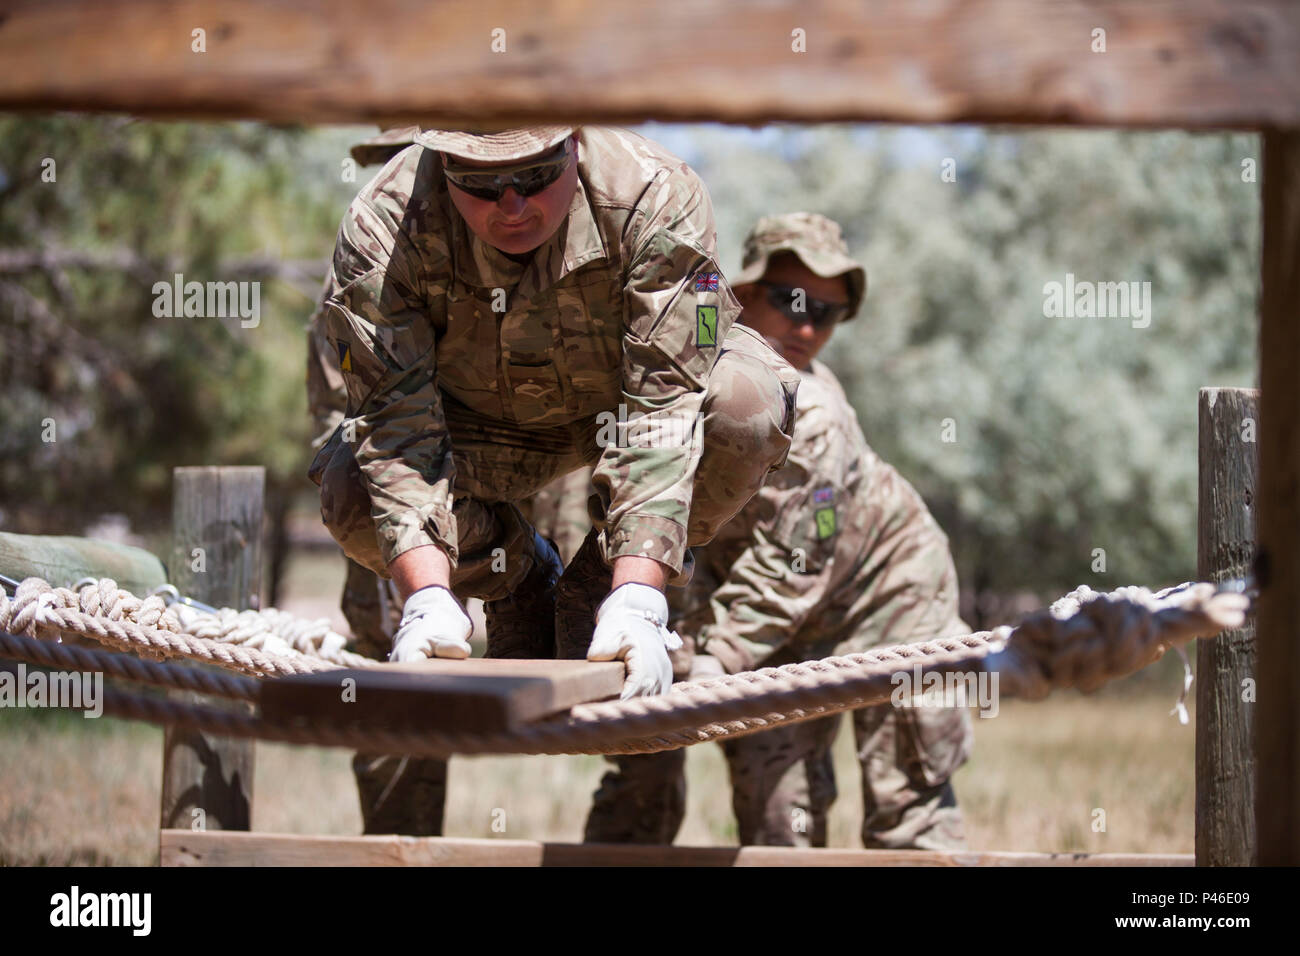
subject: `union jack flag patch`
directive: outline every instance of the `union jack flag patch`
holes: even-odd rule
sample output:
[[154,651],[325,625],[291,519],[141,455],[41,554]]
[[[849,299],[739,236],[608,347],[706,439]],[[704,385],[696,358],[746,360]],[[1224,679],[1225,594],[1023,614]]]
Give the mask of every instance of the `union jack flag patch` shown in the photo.
[[719,287],[719,274],[715,272],[701,272],[695,274],[694,281],[694,290],[698,292],[710,291],[717,292]]
[[834,492],[833,488],[828,486],[814,490],[813,498],[814,504],[826,504],[831,503],[834,499]]

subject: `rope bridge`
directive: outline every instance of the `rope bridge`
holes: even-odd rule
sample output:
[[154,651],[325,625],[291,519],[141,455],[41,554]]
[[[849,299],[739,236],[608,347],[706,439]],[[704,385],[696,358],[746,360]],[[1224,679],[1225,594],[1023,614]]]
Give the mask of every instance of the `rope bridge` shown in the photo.
[[[902,671],[941,675],[997,674],[1000,694],[1034,700],[1063,687],[1088,691],[1147,666],[1171,648],[1242,625],[1249,608],[1248,595],[1202,583],[1189,583],[1157,592],[1133,586],[1102,594],[1083,586],[1016,626],[678,684],[662,695],[577,705],[564,714],[506,731],[432,731],[314,719],[271,720],[222,708],[109,689],[103,695],[103,713],[228,736],[426,756],[461,754],[634,754],[676,749],[889,701]],[[208,614],[152,596],[141,600],[105,578],[75,589],[56,588],[40,578],[27,578],[12,597],[0,597],[0,656],[45,666],[103,673],[136,682],[200,692],[232,700],[259,701],[262,682],[300,674],[381,666],[379,662],[343,650],[344,639],[324,621],[308,622],[274,609]],[[85,638],[150,660],[60,643],[65,637]],[[164,662],[183,656],[238,672],[230,674]]]

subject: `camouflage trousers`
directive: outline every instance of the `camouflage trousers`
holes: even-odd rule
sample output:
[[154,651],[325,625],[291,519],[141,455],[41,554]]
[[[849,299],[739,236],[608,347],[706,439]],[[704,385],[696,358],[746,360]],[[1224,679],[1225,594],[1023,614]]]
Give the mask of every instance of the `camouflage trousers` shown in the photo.
[[[600,455],[594,422],[577,429],[524,429],[478,415],[444,394],[444,409],[452,438],[457,474],[453,500],[461,559],[452,574],[452,590],[461,598],[500,599],[518,585],[533,565],[533,528],[520,506],[529,508],[538,523],[573,525],[577,520],[569,503],[562,519],[549,510],[572,499],[572,488],[589,486],[589,468]],[[703,404],[703,450],[696,472],[688,530],[689,544],[704,544],[749,501],[769,471],[785,462],[793,431],[797,375],[773,363],[770,347],[746,327],[733,326],[711,375]],[[343,608],[362,652],[383,660],[389,650],[394,621],[383,614],[381,592],[398,600],[379,575],[387,577],[370,514],[370,500],[352,453],[337,431],[326,447],[320,474],[322,518],[350,559]],[[354,760],[366,833],[441,834],[447,775],[445,760],[359,753]],[[594,495],[587,500],[588,525],[603,527],[600,499]],[[549,484],[551,494],[559,481],[561,493],[550,502],[544,494],[530,504],[527,499]],[[571,554],[583,537],[574,533]],[[585,477],[565,478],[577,470]]]
[[[864,802],[861,838],[866,848],[957,850],[966,849],[963,821],[948,775],[963,761],[961,721],[969,719],[964,711],[922,707],[907,713],[885,705],[852,712]],[[837,795],[832,749],[843,715],[834,715],[725,741],[722,745],[729,771],[740,845],[826,847],[829,810]],[[607,773],[594,797],[584,836],[587,842],[672,844],[686,812],[685,750],[655,754],[611,757],[616,768]]]
[[[865,848],[961,850],[967,847],[962,816],[949,778],[969,757],[973,736],[967,709],[934,707],[897,708],[883,705],[855,710],[851,714],[864,803],[861,838]],[[833,715],[723,741],[740,845],[826,847],[829,809],[838,796],[832,750],[844,715]],[[684,818],[686,805],[685,750],[607,758],[615,767],[604,775],[593,800],[584,835],[586,842],[672,844]],[[675,680],[701,680],[720,675],[722,669],[709,656],[692,656],[689,646],[673,655]],[[841,646],[816,648],[815,657],[861,652],[852,639]],[[797,654],[785,650],[764,663],[775,667],[801,659]],[[702,668],[707,661],[716,671]]]
[[525,518],[539,534],[553,543],[562,561],[567,565],[581,546],[592,525],[588,509],[588,500],[592,492],[591,484],[593,468],[588,466],[554,480],[528,499],[518,503]]

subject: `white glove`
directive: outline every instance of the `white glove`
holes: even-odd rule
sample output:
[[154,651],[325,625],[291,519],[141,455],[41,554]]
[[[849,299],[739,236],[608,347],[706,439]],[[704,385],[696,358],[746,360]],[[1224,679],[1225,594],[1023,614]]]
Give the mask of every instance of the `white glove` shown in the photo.
[[400,626],[394,638],[389,660],[403,663],[422,660],[431,657],[462,659],[470,657],[471,649],[468,641],[473,629],[472,623],[459,603],[449,590],[440,586],[429,586],[416,591],[406,600]]
[[667,630],[668,609],[665,595],[654,587],[637,583],[628,583],[616,588],[602,603],[596,613],[596,629],[586,658],[593,661],[622,659],[628,668],[621,699],[660,694],[668,690],[673,680],[672,666],[666,651],[681,648],[682,643],[677,634]]

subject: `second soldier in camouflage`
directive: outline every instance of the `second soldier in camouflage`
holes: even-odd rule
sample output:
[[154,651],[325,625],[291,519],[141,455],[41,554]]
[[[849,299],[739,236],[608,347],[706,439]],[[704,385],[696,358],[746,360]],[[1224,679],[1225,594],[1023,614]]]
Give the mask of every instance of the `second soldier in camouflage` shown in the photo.
[[[787,461],[733,521],[696,553],[697,568],[688,589],[675,595],[672,623],[689,641],[677,661],[679,673],[696,679],[968,632],[957,611],[958,583],[945,536],[912,486],[868,447],[854,412],[833,374],[815,358],[838,324],[856,315],[866,290],[866,271],[850,258],[837,224],[817,214],[798,213],[761,219],[746,241],[743,268],[733,285],[745,307],[740,320],[764,333],[801,372],[795,439]],[[949,778],[970,754],[971,730],[968,712],[957,708],[880,706],[852,712],[865,806],[861,837],[866,847],[958,849],[965,846],[962,821]],[[725,744],[741,844],[825,846],[827,812],[837,793],[830,749],[841,720],[838,714],[729,740]],[[585,836],[591,842],[672,843],[685,809],[684,752],[679,751],[618,758],[596,794]]]

